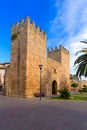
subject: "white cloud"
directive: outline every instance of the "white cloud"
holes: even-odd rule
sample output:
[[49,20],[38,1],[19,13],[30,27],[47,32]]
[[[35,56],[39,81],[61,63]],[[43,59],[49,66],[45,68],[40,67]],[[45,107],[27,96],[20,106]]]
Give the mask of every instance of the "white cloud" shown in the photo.
[[85,47],[87,47],[87,45],[81,43],[80,41],[84,39],[87,39],[87,0],[78,0],[80,1],[72,0],[67,0],[62,2],[62,0],[61,1],[59,4],[59,0],[57,0],[57,2],[55,6],[55,7],[57,10],[57,12],[55,17],[51,22],[50,20],[49,26],[49,30],[48,35],[49,33],[48,42],[48,47],[50,47],[53,43],[54,45],[54,46],[61,43],[70,51],[70,59],[71,59],[70,63],[71,69],[71,73],[74,73],[73,64],[75,60],[76,57],[75,56],[76,51],[77,51]]
[[83,43],[79,42],[80,41],[84,39],[87,39],[87,32],[83,31],[85,32],[80,34],[79,32],[79,35],[77,35],[68,39],[67,38],[66,48],[69,49],[70,53],[70,67],[71,73],[75,73],[74,68],[73,67],[75,59],[79,56],[75,56],[75,53],[83,48],[87,48],[87,45]]

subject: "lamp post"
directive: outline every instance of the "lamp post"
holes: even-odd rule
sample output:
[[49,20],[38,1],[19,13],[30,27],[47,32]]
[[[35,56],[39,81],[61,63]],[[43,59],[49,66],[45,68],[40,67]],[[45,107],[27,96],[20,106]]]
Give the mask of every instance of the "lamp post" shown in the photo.
[[42,69],[43,65],[41,64],[39,65],[40,71],[40,100],[41,102],[42,90]]

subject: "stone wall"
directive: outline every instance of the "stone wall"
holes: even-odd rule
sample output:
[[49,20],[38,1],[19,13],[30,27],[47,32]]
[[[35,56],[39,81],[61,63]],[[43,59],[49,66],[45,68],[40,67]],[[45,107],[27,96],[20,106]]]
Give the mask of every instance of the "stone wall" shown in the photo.
[[70,88],[70,63],[69,65],[70,60],[69,57],[70,59],[69,51],[67,49],[60,45],[59,49],[58,47],[57,47],[53,49],[49,50],[48,51],[48,58],[53,59],[50,63],[48,59],[48,65],[50,69],[50,71],[53,70],[53,68],[51,68],[51,66],[54,67],[54,70],[56,69],[57,74],[56,75],[57,80],[56,78],[56,80],[58,83],[57,82],[58,86],[57,86],[60,90],[61,87],[65,87]]
[[48,49],[47,54],[48,58],[50,58],[57,61],[61,62],[61,59],[60,48],[56,47],[54,48]]

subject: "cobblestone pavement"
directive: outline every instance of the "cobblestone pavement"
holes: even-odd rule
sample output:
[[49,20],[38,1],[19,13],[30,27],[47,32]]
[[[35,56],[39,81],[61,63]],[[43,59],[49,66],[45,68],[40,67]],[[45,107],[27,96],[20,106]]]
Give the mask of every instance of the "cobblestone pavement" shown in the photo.
[[0,94],[0,130],[87,130],[87,102],[85,101],[74,101],[52,100],[42,99],[42,101],[39,101],[39,99],[29,99],[17,98],[1,96]]

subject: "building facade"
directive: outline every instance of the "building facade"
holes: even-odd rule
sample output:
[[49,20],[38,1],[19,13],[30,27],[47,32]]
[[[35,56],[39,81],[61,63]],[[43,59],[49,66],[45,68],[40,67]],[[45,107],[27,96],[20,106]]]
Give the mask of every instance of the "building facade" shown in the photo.
[[[76,87],[75,89],[79,90],[83,88],[85,84],[86,87],[87,85],[87,80],[83,80],[82,78],[78,78],[78,76],[74,75],[70,75],[71,79],[70,81],[72,86],[73,83],[77,83],[78,85],[77,89]],[[71,86],[71,91],[73,89]]]
[[11,46],[11,59],[10,66],[8,66],[6,70],[5,83],[5,91],[6,95],[12,96],[29,97],[34,97],[34,94],[40,92],[40,70],[39,65],[41,64],[43,65],[42,72],[42,91],[46,96],[50,96],[54,94],[57,94],[57,90],[65,87],[69,88],[70,86],[70,68],[69,64],[70,60],[69,51],[67,50],[62,46],[61,45],[58,49],[57,46],[55,49],[47,50],[46,49],[46,41],[47,35],[42,30],[41,31],[39,26],[35,26],[35,24],[34,22],[30,23],[30,21],[29,17],[26,17],[26,22],[23,21],[25,20],[21,20],[20,23],[16,23],[16,26],[12,25],[12,30],[11,37],[12,41]]
[[0,63],[0,91],[2,91],[2,87],[4,90],[5,83],[4,85],[5,81],[5,68],[10,64],[8,63]]

